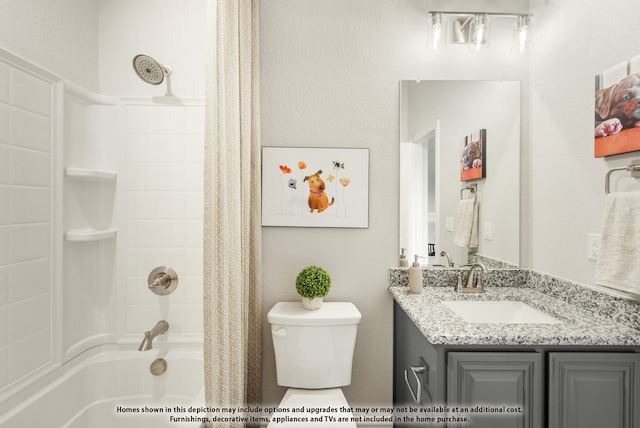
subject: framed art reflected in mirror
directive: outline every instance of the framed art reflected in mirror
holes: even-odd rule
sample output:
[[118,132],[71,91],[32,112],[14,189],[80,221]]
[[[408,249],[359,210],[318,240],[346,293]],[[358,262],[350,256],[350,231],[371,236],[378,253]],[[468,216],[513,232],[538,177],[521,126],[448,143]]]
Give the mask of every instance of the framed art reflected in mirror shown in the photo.
[[464,145],[462,150],[461,165],[461,181],[467,181],[486,178],[486,129],[481,129],[478,131],[470,134],[464,137]]

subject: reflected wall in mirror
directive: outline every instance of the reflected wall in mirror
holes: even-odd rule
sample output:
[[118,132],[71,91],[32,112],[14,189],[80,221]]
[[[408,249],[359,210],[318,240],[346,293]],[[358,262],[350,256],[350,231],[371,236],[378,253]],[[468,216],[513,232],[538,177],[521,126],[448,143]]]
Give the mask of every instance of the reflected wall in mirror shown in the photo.
[[[429,256],[420,263],[428,265],[447,265],[447,259],[439,255],[445,250],[457,265],[467,264],[469,252],[512,265],[519,265],[520,147],[520,81],[446,81],[400,81],[400,149],[400,248],[405,248],[408,259],[413,262],[414,255]],[[477,184],[478,216],[478,245],[475,250],[454,245],[457,212],[461,196],[461,189],[472,183]],[[485,178],[463,182],[460,173],[462,151],[465,137],[482,129],[486,129]],[[464,197],[470,197],[470,192],[464,191]]]

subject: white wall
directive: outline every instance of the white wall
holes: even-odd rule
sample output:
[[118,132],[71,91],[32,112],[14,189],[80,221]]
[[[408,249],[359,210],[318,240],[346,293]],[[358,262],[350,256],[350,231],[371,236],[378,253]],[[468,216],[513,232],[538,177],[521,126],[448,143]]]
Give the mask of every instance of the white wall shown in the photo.
[[[522,190],[529,195],[528,203],[531,208],[531,230],[530,265],[534,269],[587,284],[593,284],[595,263],[587,259],[587,233],[600,233],[604,198],[604,176],[609,168],[627,165],[631,159],[640,159],[639,152],[597,159],[593,157],[594,99],[594,75],[640,53],[640,9],[636,3],[625,0],[614,0],[607,3],[604,14],[602,3],[568,0],[560,2],[534,1],[532,7],[536,22],[536,39],[531,59],[531,144],[527,156],[530,160],[530,187]],[[638,189],[639,184],[630,179],[616,180],[615,190]],[[620,179],[627,174],[616,173]]]
[[[467,51],[465,47],[454,47],[434,54],[425,50],[428,11],[432,8],[469,9],[465,1],[373,0],[272,0],[261,3],[261,120],[263,145],[301,147],[370,147],[369,228],[365,230],[337,229],[263,228],[264,313],[277,301],[297,299],[294,286],[295,278],[300,269],[309,264],[323,265],[333,277],[333,285],[327,300],[354,302],[364,315],[358,331],[352,385],[344,390],[352,405],[390,404],[392,392],[392,300],[387,290],[389,283],[389,268],[398,265],[399,114],[399,81],[405,79],[446,79],[527,80],[527,57],[508,54],[509,43],[496,42],[490,49],[478,55]],[[273,352],[268,325],[264,325],[264,398],[266,402],[277,402],[285,390],[276,386]],[[505,2],[485,1],[472,7],[481,9],[485,3],[495,10],[526,11],[527,1]]]
[[102,94],[122,96],[160,96],[165,94],[166,90],[165,82],[158,86],[146,84],[133,72],[132,62],[134,55],[143,54],[150,56],[160,63],[170,66],[173,70],[171,77],[172,92],[179,98],[204,97],[204,81],[206,4],[206,0],[190,0],[186,1],[168,0],[97,0],[99,4],[99,72],[100,90]]
[[12,0],[3,2],[0,6],[0,47],[9,51],[51,72],[85,88],[94,91],[98,91],[98,0],[62,0],[30,1]]

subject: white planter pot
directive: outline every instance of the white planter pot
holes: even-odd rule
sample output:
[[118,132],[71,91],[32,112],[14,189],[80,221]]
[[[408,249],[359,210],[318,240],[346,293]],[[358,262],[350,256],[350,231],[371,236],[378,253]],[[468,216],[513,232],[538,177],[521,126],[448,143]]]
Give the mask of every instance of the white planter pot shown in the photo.
[[302,297],[302,307],[308,310],[319,310],[323,302],[323,297],[318,297],[311,299],[304,297]]

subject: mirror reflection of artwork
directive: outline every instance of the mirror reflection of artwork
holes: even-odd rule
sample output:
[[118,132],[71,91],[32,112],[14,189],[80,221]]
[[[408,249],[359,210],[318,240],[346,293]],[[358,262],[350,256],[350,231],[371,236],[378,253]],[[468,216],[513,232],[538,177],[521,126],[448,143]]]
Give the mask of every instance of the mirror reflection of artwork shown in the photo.
[[594,152],[594,157],[600,157],[640,150],[640,55],[608,69],[596,76],[595,107]]
[[324,227],[368,228],[369,150],[365,149],[268,147],[262,147],[262,226]]
[[[399,249],[406,249],[406,258],[412,261],[415,254],[426,256],[435,251],[435,257],[429,257],[421,262],[431,265],[449,264],[447,259],[439,255],[444,249],[456,264],[465,264],[468,260],[468,249],[453,244],[455,233],[455,218],[460,202],[460,188],[476,182],[482,204],[480,209],[481,225],[493,222],[492,240],[480,236],[477,254],[518,266],[520,257],[520,162],[521,154],[520,133],[521,84],[515,81],[429,80],[403,80],[400,84],[399,151]],[[485,128],[489,134],[485,151],[490,177],[469,182],[460,182],[461,171],[460,164],[464,135]],[[482,108],[478,108],[478,103],[459,100],[482,100]]]
[[480,129],[480,130],[464,137],[464,144],[461,159],[461,181],[467,181],[474,180],[486,177],[486,129]]

